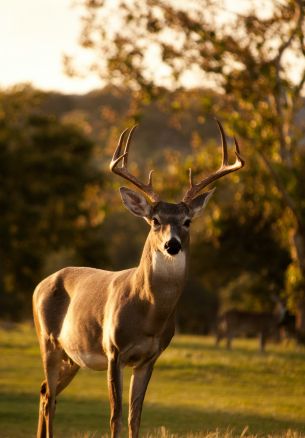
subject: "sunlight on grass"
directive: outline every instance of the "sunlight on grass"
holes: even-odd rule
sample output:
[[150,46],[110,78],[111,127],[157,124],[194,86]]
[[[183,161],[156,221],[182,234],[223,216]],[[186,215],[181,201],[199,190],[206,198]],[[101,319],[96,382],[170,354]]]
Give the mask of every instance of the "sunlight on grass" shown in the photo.
[[[142,419],[140,436],[148,438],[220,438],[264,436],[298,438],[305,435],[304,407],[305,403],[305,351],[293,345],[269,345],[265,354],[258,353],[257,340],[237,340],[232,351],[214,347],[214,339],[207,337],[178,335],[158,361],[147,392]],[[38,345],[33,328],[29,323],[7,329],[0,329],[0,436],[4,438],[20,438],[34,435],[36,427],[39,389],[43,376]],[[106,373],[87,370],[81,370],[73,381],[58,400],[55,423],[56,437],[96,438],[109,432],[109,410],[106,377]],[[129,369],[125,369],[124,378],[124,412],[122,436],[127,436],[127,410]]]
[[[249,434],[247,427],[243,430],[241,434],[235,434],[234,431],[229,430],[222,432],[218,430],[213,432],[203,433],[188,433],[182,436],[177,434],[174,434],[167,430],[163,427],[160,428],[151,433],[146,434],[143,438],[259,438],[258,435]],[[287,432],[280,434],[273,434],[272,438],[302,438],[305,436],[297,431],[288,430]],[[86,433],[84,434],[75,435],[73,438],[96,438],[99,436],[97,434]],[[111,438],[108,434],[102,436],[102,438]],[[271,438],[270,434],[267,438]]]

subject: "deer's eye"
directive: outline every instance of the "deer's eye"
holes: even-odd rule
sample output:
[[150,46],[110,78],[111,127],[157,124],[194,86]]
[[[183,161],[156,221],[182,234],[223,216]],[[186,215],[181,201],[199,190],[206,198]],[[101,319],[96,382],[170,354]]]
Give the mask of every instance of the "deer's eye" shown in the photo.
[[191,221],[192,220],[188,219],[184,221],[183,226],[187,227],[188,228],[190,226],[191,222]]
[[154,226],[160,226],[160,223],[158,219],[154,217],[152,220]]

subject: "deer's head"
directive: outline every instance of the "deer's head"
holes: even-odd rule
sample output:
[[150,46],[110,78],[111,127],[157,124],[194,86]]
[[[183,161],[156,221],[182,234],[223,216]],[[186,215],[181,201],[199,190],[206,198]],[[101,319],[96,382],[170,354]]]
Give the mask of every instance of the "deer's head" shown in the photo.
[[[136,126],[130,129],[126,129],[121,135],[110,165],[110,169],[139,188],[146,196],[122,186],[120,190],[123,203],[132,214],[142,217],[151,225],[151,239],[153,239],[154,247],[165,255],[171,257],[176,255],[187,247],[189,240],[189,232],[191,223],[193,219],[201,214],[214,190],[214,189],[200,194],[202,190],[214,181],[229,173],[237,170],[243,167],[245,161],[241,158],[238,144],[235,138],[235,148],[236,159],[233,165],[228,165],[228,158],[227,145],[224,131],[219,121],[217,121],[220,131],[222,139],[223,160],[220,168],[215,172],[196,184],[193,181],[191,169],[189,171],[189,176],[190,186],[180,203],[169,203],[160,200],[158,195],[154,192],[152,184],[152,170],[149,174],[148,184],[144,184],[128,171],[127,164],[129,148],[131,139]],[[124,153],[121,152],[124,143]]]

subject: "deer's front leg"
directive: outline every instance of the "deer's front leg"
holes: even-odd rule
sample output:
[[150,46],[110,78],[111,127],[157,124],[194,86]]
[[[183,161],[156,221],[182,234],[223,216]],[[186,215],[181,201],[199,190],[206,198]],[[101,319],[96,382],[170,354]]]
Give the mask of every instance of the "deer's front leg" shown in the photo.
[[150,362],[149,364],[146,364],[138,368],[134,368],[130,383],[129,402],[129,415],[128,419],[129,429],[129,438],[138,438],[139,434],[139,430],[141,417],[142,407],[147,387],[153,371],[154,362]]
[[117,349],[111,355],[111,356],[108,360],[108,387],[110,403],[110,418],[111,438],[118,438],[120,433],[121,426],[122,412],[122,370]]

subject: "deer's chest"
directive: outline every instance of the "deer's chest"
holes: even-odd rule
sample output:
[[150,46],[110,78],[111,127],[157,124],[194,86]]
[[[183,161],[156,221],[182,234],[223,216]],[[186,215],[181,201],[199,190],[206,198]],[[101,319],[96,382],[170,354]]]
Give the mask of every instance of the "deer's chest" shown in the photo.
[[103,347],[106,353],[111,352],[114,346],[118,350],[121,363],[124,365],[138,365],[145,362],[159,354],[160,348],[160,337],[155,335],[154,331],[147,332],[145,321],[146,319],[144,312],[142,316],[139,312],[130,312],[132,313],[122,311],[119,318],[106,318],[103,329]]

